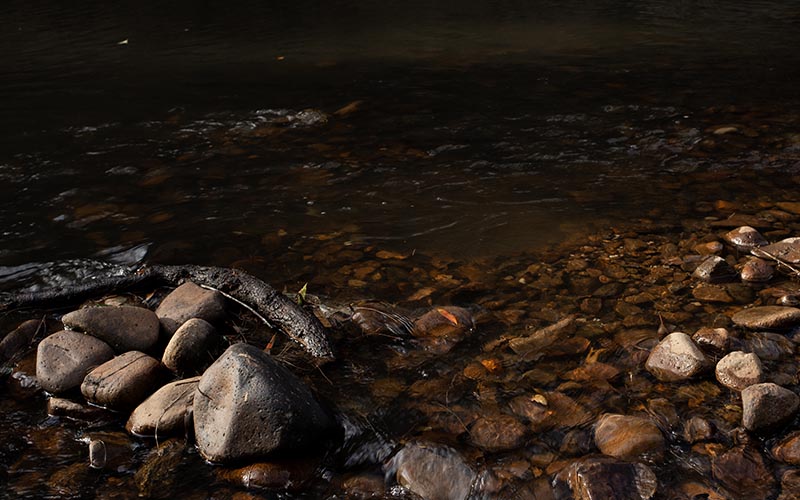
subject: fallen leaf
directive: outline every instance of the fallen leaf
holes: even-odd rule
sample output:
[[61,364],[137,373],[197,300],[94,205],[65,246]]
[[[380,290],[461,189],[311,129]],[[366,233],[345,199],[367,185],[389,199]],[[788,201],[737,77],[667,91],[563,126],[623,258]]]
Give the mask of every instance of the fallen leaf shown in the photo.
[[453,314],[442,308],[437,308],[436,310],[438,313],[444,317],[454,325],[459,325],[458,320]]

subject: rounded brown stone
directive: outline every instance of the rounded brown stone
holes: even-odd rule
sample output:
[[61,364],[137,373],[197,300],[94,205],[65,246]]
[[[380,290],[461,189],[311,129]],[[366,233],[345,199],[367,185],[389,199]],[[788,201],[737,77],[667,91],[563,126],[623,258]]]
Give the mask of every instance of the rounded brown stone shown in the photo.
[[651,421],[645,418],[634,416],[615,414],[605,414],[598,420],[595,430],[595,443],[603,454],[623,459],[633,459],[648,454],[659,454],[663,452],[665,445],[664,436],[658,427]]
[[526,427],[516,418],[510,415],[502,414],[480,417],[470,428],[470,436],[473,443],[478,447],[487,451],[494,452],[513,450],[523,445],[525,441]]
[[795,307],[775,306],[761,306],[741,310],[734,314],[731,319],[735,325],[755,330],[762,329],[781,329],[791,327],[800,323],[800,309]]
[[64,392],[79,386],[90,369],[112,358],[114,353],[110,346],[101,340],[89,335],[72,331],[61,331],[47,337],[41,341],[37,349],[36,370],[36,375],[42,387],[47,391],[54,393]]

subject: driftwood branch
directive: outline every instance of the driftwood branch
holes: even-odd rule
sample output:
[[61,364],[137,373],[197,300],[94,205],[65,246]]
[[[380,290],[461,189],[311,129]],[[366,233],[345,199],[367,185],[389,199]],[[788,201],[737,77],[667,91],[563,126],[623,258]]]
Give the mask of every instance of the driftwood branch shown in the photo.
[[78,302],[90,297],[133,288],[163,284],[176,286],[188,281],[216,290],[255,311],[257,315],[279,329],[299,344],[314,357],[333,360],[333,351],[322,325],[316,317],[258,278],[236,269],[187,265],[174,266],[154,265],[144,267],[131,274],[105,278],[60,290],[48,290],[32,293],[6,294],[0,297],[0,310],[24,307],[41,307],[61,305]]

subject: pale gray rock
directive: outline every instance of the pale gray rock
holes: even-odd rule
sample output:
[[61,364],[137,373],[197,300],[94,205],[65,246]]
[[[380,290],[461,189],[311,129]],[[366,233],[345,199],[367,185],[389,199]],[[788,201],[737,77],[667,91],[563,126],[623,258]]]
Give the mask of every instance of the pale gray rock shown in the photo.
[[53,334],[42,340],[37,348],[36,371],[36,376],[42,388],[51,393],[60,393],[78,387],[92,368],[109,360],[115,355],[112,348],[106,343],[95,337],[78,332],[70,331],[62,331]]
[[675,381],[688,379],[701,373],[708,366],[704,355],[687,334],[680,332],[674,332],[667,336],[657,345],[652,350],[645,364],[646,369],[657,378],[662,381]]
[[225,306],[224,297],[218,291],[205,289],[191,282],[187,282],[174,290],[164,299],[156,310],[156,314],[166,332],[171,336],[183,324],[191,318],[199,318],[213,324],[223,320],[225,316]]
[[88,307],[74,311],[63,316],[62,321],[65,327],[81,331],[105,341],[118,353],[122,353],[134,350],[145,351],[151,348],[158,340],[159,328],[159,320],[153,312],[145,308],[129,306],[103,306],[101,307]]
[[763,382],[764,374],[762,365],[758,356],[754,353],[746,353],[739,351],[729,353],[717,363],[715,371],[716,377],[719,383],[735,391],[740,391],[751,385]]
[[792,391],[773,383],[761,383],[748,386],[741,392],[743,409],[742,422],[745,428],[752,431],[764,430],[779,426],[789,421],[797,412],[800,402],[800,397]]
[[396,479],[398,483],[420,497],[429,500],[465,500],[471,492],[477,477],[477,473],[457,451],[447,446],[427,442],[415,441],[407,444],[393,457],[389,465],[390,470],[395,471]]

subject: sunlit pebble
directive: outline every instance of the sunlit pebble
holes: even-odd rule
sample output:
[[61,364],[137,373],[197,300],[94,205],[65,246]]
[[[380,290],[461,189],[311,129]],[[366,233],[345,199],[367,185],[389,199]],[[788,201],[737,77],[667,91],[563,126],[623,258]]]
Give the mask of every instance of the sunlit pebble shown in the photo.
[[800,305],[800,300],[797,296],[793,295],[783,295],[777,301],[779,305],[788,306],[796,306]]

